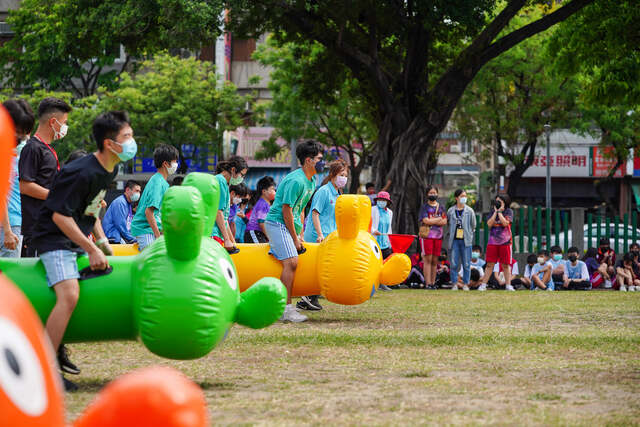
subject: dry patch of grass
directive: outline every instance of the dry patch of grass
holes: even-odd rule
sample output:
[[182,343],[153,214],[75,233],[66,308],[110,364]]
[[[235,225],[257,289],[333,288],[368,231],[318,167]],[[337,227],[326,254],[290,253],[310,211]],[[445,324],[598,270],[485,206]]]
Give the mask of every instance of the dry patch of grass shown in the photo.
[[139,342],[121,342],[72,345],[72,358],[84,371],[77,378],[82,391],[65,395],[70,419],[74,419],[109,380],[138,367],[160,364],[176,367],[201,386],[206,396],[213,424],[299,425],[304,424],[375,425],[411,425],[420,424],[637,425],[640,418],[640,358],[640,294],[605,292],[582,292],[532,293],[424,291],[403,290],[376,295],[370,302],[354,307],[338,306],[324,301],[325,311],[310,314],[311,321],[298,325],[280,324],[258,331],[235,326],[226,341],[203,359],[188,362],[163,360],[149,353]]

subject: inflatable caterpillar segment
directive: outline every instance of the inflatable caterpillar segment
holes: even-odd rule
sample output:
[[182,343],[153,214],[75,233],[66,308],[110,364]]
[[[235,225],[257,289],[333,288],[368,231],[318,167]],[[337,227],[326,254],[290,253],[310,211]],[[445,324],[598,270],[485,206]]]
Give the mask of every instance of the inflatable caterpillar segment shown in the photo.
[[[0,272],[0,413],[1,425],[31,427],[58,427],[66,425],[64,413],[62,387],[53,353],[37,315],[27,298]],[[150,367],[125,375],[107,386],[75,424],[79,427],[117,426],[121,427],[134,426],[200,427],[208,425],[208,416],[204,396],[200,388],[174,369],[166,367]],[[12,121],[4,108],[0,107],[0,201],[5,201],[8,189],[10,166],[15,145],[15,134]]]
[[[293,288],[293,296],[300,296],[321,294],[334,303],[352,305],[363,303],[371,297],[380,284],[393,285],[403,282],[407,278],[411,268],[410,259],[404,254],[394,254],[383,261],[382,252],[373,236],[368,231],[371,215],[371,204],[369,198],[363,195],[340,195],[337,200],[335,210],[337,230],[332,233],[320,244],[306,242],[302,245],[308,250],[299,257]],[[266,276],[280,277],[282,266],[269,252],[269,244],[239,244],[240,252],[231,256],[238,272],[241,292],[251,288],[252,284],[261,277]]]
[[[212,175],[193,173],[184,180],[187,185],[169,188],[164,196],[161,212],[164,234],[138,256],[108,257],[112,273],[80,281],[80,296],[62,342],[81,342],[141,338],[145,346],[152,352],[163,357],[175,359],[194,359],[207,354],[224,338],[233,321],[252,328],[266,327],[281,317],[286,303],[286,290],[279,279],[262,276],[249,291],[240,294],[236,270],[227,252],[216,242],[208,236],[215,220],[213,207],[218,205],[219,191],[217,182]],[[55,292],[48,287],[44,267],[38,258],[0,259],[0,269],[22,289],[44,323],[55,303]],[[89,262],[86,256],[78,257],[79,271],[88,266]]]

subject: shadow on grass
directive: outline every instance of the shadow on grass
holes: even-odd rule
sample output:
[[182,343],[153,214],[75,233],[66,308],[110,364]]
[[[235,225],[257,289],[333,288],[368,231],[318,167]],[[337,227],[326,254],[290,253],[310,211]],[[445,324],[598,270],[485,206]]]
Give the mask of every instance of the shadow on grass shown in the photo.
[[216,382],[204,381],[197,384],[204,390],[231,390],[237,387],[235,384],[230,382]]
[[101,379],[93,378],[81,379],[76,381],[72,378],[66,377],[77,384],[79,388],[76,392],[96,393],[105,387],[108,383],[112,381],[111,379]]

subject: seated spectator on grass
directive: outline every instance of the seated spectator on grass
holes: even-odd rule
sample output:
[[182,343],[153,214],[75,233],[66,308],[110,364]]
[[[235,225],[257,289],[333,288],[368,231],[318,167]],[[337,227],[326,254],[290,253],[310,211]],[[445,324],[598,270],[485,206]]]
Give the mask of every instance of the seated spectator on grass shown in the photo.
[[480,279],[482,278],[483,274],[483,273],[482,269],[472,269],[470,275],[469,289],[477,289],[480,285]]
[[532,253],[528,255],[527,260],[527,264],[525,268],[523,276],[521,278],[522,283],[526,288],[530,289],[532,284],[532,272],[533,268],[537,262],[537,255]]
[[483,269],[486,263],[481,257],[482,257],[482,247],[478,245],[476,245],[472,246],[471,264],[471,268],[478,268]]
[[591,289],[590,275],[586,264],[582,261],[578,260],[578,255],[579,251],[577,247],[571,247],[568,251],[568,259],[566,262],[564,278],[562,288],[569,290],[584,290]]
[[563,259],[562,249],[557,245],[551,247],[550,251],[551,253],[550,258],[550,262],[552,266],[552,279],[556,287],[562,286],[564,282],[565,268],[566,263]]
[[438,261],[436,267],[436,277],[434,285],[427,289],[437,289],[441,287],[446,286],[450,284],[450,264],[447,258],[447,252],[445,249],[441,249],[441,254],[438,258]]
[[545,250],[539,250],[537,256],[537,261],[531,270],[531,283],[530,289],[533,290],[538,289],[550,291],[554,291],[554,285],[551,279],[552,265],[548,259],[548,252]]
[[[504,272],[501,264],[495,264],[494,266],[493,273],[490,278],[488,284],[491,288],[496,289],[506,289],[506,285]],[[511,285],[515,287],[517,285],[521,285],[521,280],[515,277],[519,275],[519,269],[517,261],[515,258],[512,258],[510,263],[511,269]]]
[[616,274],[616,254],[610,247],[610,242],[608,238],[602,238],[599,243],[599,247],[596,259],[599,265],[598,271],[601,273],[605,283],[604,288],[611,288]]
[[618,261],[616,265],[616,278],[615,280],[616,284],[614,287],[618,286],[620,291],[626,292],[627,290],[632,292],[636,290],[636,286],[640,287],[640,280],[636,276],[633,270],[633,259],[632,254],[628,253],[623,256],[623,259]]
[[582,261],[586,264],[589,274],[591,284],[592,288],[597,288],[604,284],[604,279],[602,275],[599,271],[600,264],[597,262],[597,258],[598,250],[592,247],[588,248],[585,254],[582,258]]
[[405,284],[409,287],[413,289],[421,289],[425,287],[425,281],[423,273],[422,258],[419,253],[415,253],[410,257],[412,268],[407,279],[405,280]]

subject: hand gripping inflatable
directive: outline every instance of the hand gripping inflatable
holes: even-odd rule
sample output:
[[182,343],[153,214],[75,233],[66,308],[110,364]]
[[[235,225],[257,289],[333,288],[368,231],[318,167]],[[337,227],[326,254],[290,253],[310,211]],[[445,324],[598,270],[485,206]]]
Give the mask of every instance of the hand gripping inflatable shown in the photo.
[[[198,183],[197,189],[191,186],[172,187],[165,193],[161,210],[164,234],[140,255],[127,257],[107,257],[114,270],[109,274],[80,281],[80,297],[64,336],[63,342],[79,342],[121,339],[134,339],[139,335],[147,349],[160,356],[175,359],[191,359],[204,356],[223,339],[233,321],[254,328],[266,327],[274,322],[282,315],[286,302],[286,290],[278,279],[262,276],[251,290],[240,295],[236,271],[227,253],[217,242],[205,236],[212,229],[219,193],[217,182],[212,175],[194,173],[186,177],[185,183]],[[25,292],[44,323],[55,303],[55,294],[47,285],[44,267],[38,258],[24,259],[0,259],[0,268]],[[78,258],[78,269],[88,266],[88,257]]]
[[[363,195],[343,195],[338,197],[335,210],[337,230],[331,233],[321,244],[304,242],[306,252],[299,257],[293,288],[293,296],[323,294],[329,301],[340,304],[353,305],[367,301],[373,294],[379,284],[394,285],[402,282],[407,278],[411,268],[410,259],[404,254],[393,254],[383,262],[382,253],[376,241],[368,231],[371,214],[371,204],[369,198]],[[273,256],[268,254],[269,244],[239,244],[240,252],[231,256],[239,275],[241,291],[250,288],[255,281],[264,276],[280,277],[282,266]]]
[[[56,364],[53,352],[35,312],[23,294],[1,274],[0,276],[0,410],[2,425],[28,427],[52,427],[65,426],[62,388],[59,374],[54,369]],[[208,417],[204,395],[199,387],[173,368],[165,367],[148,367],[124,375],[106,386],[74,425],[78,427],[136,426],[197,427],[208,425]]]

